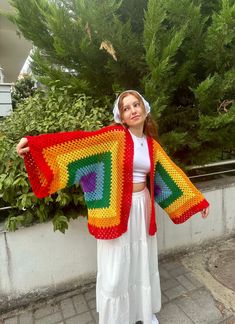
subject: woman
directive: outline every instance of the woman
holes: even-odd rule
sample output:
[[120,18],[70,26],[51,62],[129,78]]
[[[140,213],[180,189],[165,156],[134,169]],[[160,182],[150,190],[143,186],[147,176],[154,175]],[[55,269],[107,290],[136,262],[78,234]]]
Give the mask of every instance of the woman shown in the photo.
[[[161,305],[161,298],[157,254],[157,245],[154,200],[166,211],[174,223],[182,223],[194,214],[201,211],[202,217],[207,217],[209,204],[184,174],[169,158],[161,147],[153,138],[157,134],[150,116],[150,107],[147,101],[136,91],[130,90],[122,93],[115,102],[113,112],[115,121],[118,125],[110,126],[94,132],[73,132],[41,135],[34,137],[22,138],[17,147],[17,151],[20,156],[25,158],[26,167],[33,190],[38,197],[44,197],[68,185],[79,182],[83,189],[88,208],[88,226],[90,233],[97,238],[97,308],[100,324],[133,324],[141,320],[145,324],[154,324],[159,323],[154,313],[159,312]],[[148,175],[150,192],[146,186],[146,179]]]

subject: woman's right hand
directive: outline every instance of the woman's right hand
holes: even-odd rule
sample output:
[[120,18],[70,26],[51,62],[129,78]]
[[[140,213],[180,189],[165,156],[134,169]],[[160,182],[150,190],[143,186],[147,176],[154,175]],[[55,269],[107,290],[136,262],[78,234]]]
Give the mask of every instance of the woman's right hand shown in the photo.
[[28,139],[26,138],[22,138],[18,144],[17,145],[16,149],[17,153],[20,157],[24,158],[24,155],[29,152]]

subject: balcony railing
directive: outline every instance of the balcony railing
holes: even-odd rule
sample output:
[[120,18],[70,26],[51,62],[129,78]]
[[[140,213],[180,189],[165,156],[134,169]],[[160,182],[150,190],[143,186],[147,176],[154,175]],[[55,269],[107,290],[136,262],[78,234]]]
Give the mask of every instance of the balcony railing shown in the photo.
[[206,181],[214,179],[223,178],[227,178],[233,176],[235,176],[235,159],[231,159],[229,160],[228,160],[202,165],[191,166],[187,168],[188,173],[189,177],[193,182]]

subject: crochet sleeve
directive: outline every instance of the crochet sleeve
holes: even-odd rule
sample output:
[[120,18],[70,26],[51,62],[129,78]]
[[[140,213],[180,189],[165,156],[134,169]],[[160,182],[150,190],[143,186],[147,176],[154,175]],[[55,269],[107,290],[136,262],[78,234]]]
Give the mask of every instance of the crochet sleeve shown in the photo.
[[125,147],[123,131],[111,126],[99,130],[90,132],[83,131],[63,132],[52,134],[46,134],[35,136],[28,136],[29,152],[25,157],[25,163],[30,183],[34,193],[38,198],[42,198],[54,193],[66,187],[69,187],[76,183],[80,184],[85,195],[86,202],[91,205],[91,201],[104,201],[109,202],[109,193],[110,187],[115,185],[110,183],[112,165],[118,161],[118,155],[123,156],[125,152],[121,147]]
[[154,146],[154,163],[155,167],[154,174],[154,194],[155,200],[166,212],[174,223],[178,224],[184,222],[193,215],[205,208],[209,206],[208,201],[204,198],[202,194],[192,183],[186,175],[169,157],[159,144],[155,141]]

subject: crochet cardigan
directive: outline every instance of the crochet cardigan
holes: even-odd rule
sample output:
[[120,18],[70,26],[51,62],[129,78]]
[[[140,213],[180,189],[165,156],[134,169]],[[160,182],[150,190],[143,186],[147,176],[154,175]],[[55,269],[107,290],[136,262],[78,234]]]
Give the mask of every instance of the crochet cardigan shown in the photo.
[[[133,183],[133,167],[134,145],[130,133],[122,125],[107,126],[99,130],[90,132],[82,131],[64,132],[52,134],[46,134],[35,136],[27,136],[30,150],[26,155],[24,159],[30,183],[35,194],[38,198],[43,198],[63,188],[71,186],[76,183],[80,183],[88,209],[88,226],[90,233],[98,239],[114,239],[126,232],[132,199]],[[150,178],[151,212],[149,234],[154,235],[157,229],[156,225],[154,200],[167,212],[173,222],[177,224],[185,222],[191,216],[208,206],[209,204],[184,173],[167,155],[159,144],[151,138],[147,137],[151,165]]]

